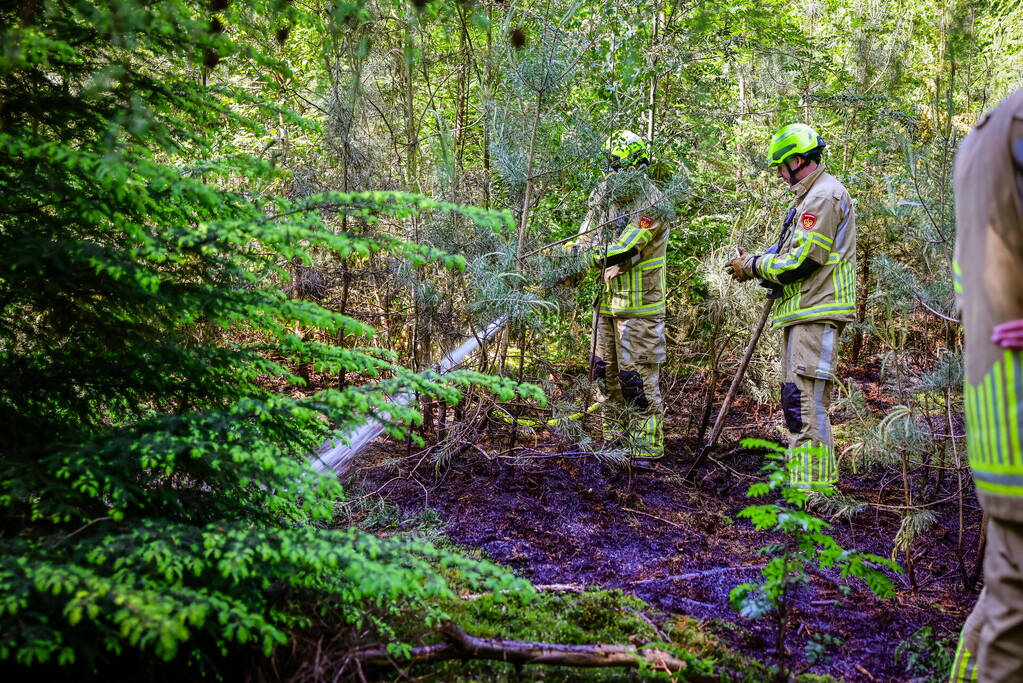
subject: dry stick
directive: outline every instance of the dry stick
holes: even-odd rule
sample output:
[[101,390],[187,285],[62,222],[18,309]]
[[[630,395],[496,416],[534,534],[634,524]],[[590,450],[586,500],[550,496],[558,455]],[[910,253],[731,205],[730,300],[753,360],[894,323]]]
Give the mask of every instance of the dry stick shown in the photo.
[[[907,510],[914,509],[913,504],[912,493],[910,487],[908,465],[908,454],[903,450],[900,454],[900,463],[903,487],[903,500]],[[905,561],[912,593],[916,595],[918,591],[914,562],[912,540],[909,541],[904,549]]]
[[[592,313],[590,348],[588,361],[589,369],[588,383],[587,381],[584,401],[584,405],[589,406],[596,379],[596,357],[597,337],[599,326],[600,310],[603,294],[603,284],[602,275],[594,301]],[[588,415],[584,414],[581,420],[584,432],[586,431],[586,419]],[[601,436],[603,436],[603,424],[601,424]]]
[[685,581],[696,580],[711,576],[734,572],[739,572],[747,570],[759,570],[765,568],[765,564],[754,565],[721,567],[685,573],[633,581],[629,582],[629,585],[638,585],[663,581]]
[[[535,115],[534,115],[527,154],[527,164],[525,169],[523,198],[517,235],[516,258],[516,273],[521,275],[523,268],[525,240],[529,219],[533,188],[533,168],[535,160],[537,132],[542,118],[544,89],[537,90]],[[526,328],[524,324],[520,339],[518,380],[521,384],[525,363],[525,352]],[[509,445],[509,450],[514,449],[518,434],[518,420],[521,410],[516,410],[513,415],[511,434]],[[505,357],[507,356],[507,345],[511,340],[511,330],[506,336]],[[522,284],[520,280],[515,284],[518,291]]]
[[[590,354],[587,360],[589,367],[589,373],[583,406],[591,405],[591,394],[596,377],[596,359],[597,337],[600,319],[600,309],[602,304],[604,289],[606,285],[603,278],[603,269],[598,276],[598,287],[593,306],[592,315],[590,349]],[[607,240],[602,240],[603,245],[602,263],[606,263],[609,245]],[[580,422],[585,432],[587,415],[584,414]],[[602,416],[601,421],[601,436],[603,436],[604,426]]]
[[[526,361],[526,355],[527,327],[523,325],[519,343],[519,365],[517,375],[517,382],[522,385],[524,374],[524,368]],[[513,451],[515,447],[518,435],[519,417],[523,409],[519,408],[515,410],[513,417],[512,432],[509,444],[508,451]]]
[[546,244],[523,254],[520,260],[524,260],[540,252],[579,238],[581,236],[588,234],[612,224],[621,219],[627,219],[641,213],[654,206],[654,204],[649,204],[645,206],[628,213],[621,215],[603,222],[584,231],[578,232],[569,236]]
[[447,642],[442,644],[413,648],[406,657],[400,659],[388,653],[386,647],[378,646],[356,652],[354,657],[362,663],[393,664],[420,662],[432,662],[455,659],[483,659],[521,664],[535,664],[582,667],[645,667],[668,672],[685,672],[685,680],[703,683],[717,681],[719,677],[688,671],[689,664],[660,649],[607,644],[575,645],[474,637],[452,623],[448,622],[441,627],[441,632]]
[[957,446],[952,416],[952,393],[951,385],[946,385],[945,392],[945,404],[946,423],[948,427],[956,472],[956,482],[958,490],[956,497],[957,501],[958,525],[956,548],[956,556],[961,580],[964,590],[969,590],[973,587],[968,583],[963,554],[964,526],[964,503],[961,461],[959,450]]
[[635,514],[645,516],[667,524],[673,527],[681,529],[681,525],[663,518],[656,515],[627,507],[623,507],[622,510]]
[[765,303],[756,327],[747,346],[742,360],[723,402],[709,439],[702,448],[695,461],[684,476],[688,480],[703,462],[709,452],[715,445],[724,425],[725,418],[761,336],[774,303],[774,299],[768,299]]
[[969,578],[970,580],[969,588],[972,589],[981,578],[987,541],[987,536],[989,517],[987,512],[983,512],[982,515],[975,560],[973,570]]
[[876,681],[877,679],[866,669],[859,664],[855,664],[854,667],[858,672],[868,677],[869,681]]
[[[703,443],[712,410],[715,390],[719,377],[718,364],[722,351],[714,351],[718,348],[717,341],[723,319],[723,311],[718,306],[708,346],[708,354],[711,372],[709,381],[706,387],[704,405],[699,424],[697,442]],[[722,350],[727,342],[721,344]]]
[[[580,593],[586,590],[586,586],[579,584],[534,584],[533,589],[538,592],[575,593]],[[499,594],[505,595],[515,592],[511,590],[502,590],[493,592],[468,594],[459,596],[459,599],[465,601],[471,601]]]

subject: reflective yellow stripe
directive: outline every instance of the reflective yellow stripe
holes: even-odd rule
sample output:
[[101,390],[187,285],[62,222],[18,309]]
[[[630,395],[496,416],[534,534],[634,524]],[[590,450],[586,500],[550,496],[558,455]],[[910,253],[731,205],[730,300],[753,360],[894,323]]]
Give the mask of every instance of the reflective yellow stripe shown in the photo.
[[992,376],[989,372],[983,379],[981,396],[983,421],[981,425],[983,439],[985,444],[984,449],[987,453],[988,470],[996,466],[996,452],[993,446],[993,439],[991,438],[993,430],[992,426],[994,419],[993,413],[995,409],[992,399]]
[[814,231],[812,231],[807,234],[812,240],[816,241],[829,251],[834,242],[832,238],[828,237],[822,233]]
[[833,447],[822,442],[808,442],[789,450],[787,456],[787,466],[790,484],[797,487],[807,487],[811,485],[832,485],[838,481],[838,476]]
[[630,305],[634,307],[641,307],[643,302],[643,281],[642,270],[636,267],[632,272],[633,274],[632,281],[630,285],[631,301]]
[[[667,308],[663,293],[667,290],[664,265],[665,257],[656,257],[642,262],[615,277],[606,287],[607,299],[606,303],[602,303],[601,312],[609,314],[651,315],[662,312]],[[658,287],[661,298],[657,301],[644,303],[644,298],[650,278],[655,276],[658,278]],[[651,273],[659,269],[659,273]]]
[[953,288],[956,293],[963,293],[962,282],[962,273],[961,268],[956,260],[954,258],[952,262],[953,278]]
[[615,244],[610,246],[608,250],[608,256],[613,255],[627,251],[634,247],[638,248],[650,241],[652,234],[648,229],[635,228],[626,234]]
[[[796,269],[804,262],[810,249],[811,243],[808,241],[802,244],[797,252],[793,254],[773,255],[766,256],[761,259],[759,267],[766,279],[773,281],[777,283],[777,277],[784,272]],[[785,261],[780,259],[785,256]]]
[[819,233],[810,232],[812,233],[808,233],[809,242],[812,244],[816,244],[826,251],[830,251],[832,245],[832,241]]
[[772,322],[772,327],[777,327],[783,324],[803,320],[807,320],[820,317],[855,313],[855,305],[851,303],[835,303],[831,304],[825,304],[803,309],[797,309],[790,313],[786,312],[782,314],[775,316]]
[[630,455],[637,457],[659,458],[663,455],[664,447],[663,418],[659,415],[648,415],[639,428],[640,435],[636,436],[634,448],[630,450]]
[[974,385],[967,381],[964,386],[964,404],[967,427],[967,445],[970,462],[978,489],[995,494],[1023,498],[1023,451],[1020,444],[1020,422],[1023,417],[1023,378],[1020,352],[1007,349],[980,382]]
[[596,266],[604,262],[605,258],[617,255],[625,252],[634,247],[638,250],[640,249],[651,240],[653,236],[650,230],[643,228],[632,228],[627,232],[623,233],[615,243],[608,246],[606,254],[600,249],[593,251],[589,257],[591,267]]
[[960,638],[955,655],[952,670],[950,677],[950,683],[967,683],[978,680],[979,673],[979,669],[976,665],[976,659],[972,654],[965,646],[964,633]]
[[1009,411],[1014,411],[1014,415],[1010,414],[1008,419],[1009,427],[1008,431],[1010,452],[1009,457],[1009,465],[1015,468],[1023,469],[1023,449],[1021,449],[1019,435],[1020,427],[1019,423],[1021,415],[1020,406],[1020,396],[1017,390],[1023,388],[1018,386],[1017,378],[1021,369],[1019,364],[1020,360],[1014,352],[1006,351],[1004,355],[1005,382],[1007,387],[1007,407]]
[[[850,262],[839,257],[835,261],[836,264],[832,272],[832,283],[835,294],[835,299],[837,303],[849,303],[851,304],[855,302],[855,275],[853,266]],[[829,259],[830,264],[833,259]]]
[[638,306],[616,306],[612,304],[609,308],[609,313],[650,314],[664,311],[666,307],[664,299],[651,304]]

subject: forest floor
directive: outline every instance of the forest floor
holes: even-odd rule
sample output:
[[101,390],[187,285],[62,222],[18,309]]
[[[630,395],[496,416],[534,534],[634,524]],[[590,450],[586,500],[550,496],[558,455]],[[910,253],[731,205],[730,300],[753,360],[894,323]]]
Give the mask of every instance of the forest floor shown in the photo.
[[[699,396],[674,396],[667,406],[667,454],[656,471],[615,469],[591,456],[559,456],[556,447],[546,454],[533,441],[550,443],[546,432],[528,439],[530,458],[499,457],[508,440],[482,440],[440,469],[422,454],[396,458],[394,443],[382,444],[362,456],[347,479],[360,490],[377,491],[407,519],[433,518],[450,543],[474,549],[536,583],[622,589],[669,615],[684,614],[703,620],[711,631],[732,648],[765,661],[775,661],[770,620],[748,621],[729,608],[728,594],[734,585],[757,580],[765,559],[756,549],[778,540],[736,516],[751,501],[744,496],[749,485],[760,477],[761,457],[737,444],[743,436],[778,439],[779,412],[763,409],[755,420],[742,400],[735,405],[720,444],[689,482],[683,478],[699,449],[694,439],[681,434],[701,411]],[[958,514],[954,500],[932,506],[938,520],[914,545],[915,592],[906,573],[894,578],[899,595],[893,600],[878,600],[860,582],[852,581],[851,590],[840,588],[835,572],[824,571],[811,575],[811,585],[797,594],[787,642],[793,668],[849,681],[905,681],[914,678],[904,664],[896,664],[896,649],[921,628],[931,627],[934,639],[953,641],[977,593],[964,591],[957,555]],[[854,475],[843,470],[840,494],[871,503],[855,515],[832,520],[831,533],[843,547],[889,556],[901,521],[902,485],[871,471]],[[970,486],[965,509],[965,574],[974,570],[980,514]],[[891,404],[873,371],[861,369],[852,373],[876,410]],[[804,655],[807,643],[824,642],[827,657],[810,665]],[[954,479],[934,499],[954,498]],[[834,422],[841,425],[845,416],[836,413]]]

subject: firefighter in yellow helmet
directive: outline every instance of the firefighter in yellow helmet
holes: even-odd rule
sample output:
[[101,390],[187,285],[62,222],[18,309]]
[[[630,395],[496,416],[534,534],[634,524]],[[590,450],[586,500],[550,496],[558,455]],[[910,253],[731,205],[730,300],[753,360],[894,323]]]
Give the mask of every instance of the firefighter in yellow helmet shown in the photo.
[[762,254],[741,253],[725,268],[737,282],[757,278],[772,291],[771,297],[777,298],[771,326],[783,329],[781,398],[785,423],[789,432],[790,484],[802,488],[836,483],[838,478],[830,420],[828,412],[834,377],[837,343],[845,324],[854,319],[856,226],[852,201],[845,187],[826,171],[820,156],[826,143],[810,126],[796,123],[785,126],[776,133],[769,148],[769,164],[790,187],[794,197],[786,215],[778,242]]
[[664,451],[663,404],[659,386],[659,370],[665,359],[665,258],[669,231],[661,205],[663,197],[645,172],[650,160],[644,140],[630,131],[617,131],[603,144],[610,171],[589,197],[587,214],[579,230],[579,239],[571,245],[585,247],[585,263],[600,272],[604,284],[594,322],[595,341],[591,368],[602,402],[603,435],[606,449],[624,449],[633,464],[641,466],[661,457]]
[[968,453],[979,500],[989,519],[984,564],[985,587],[965,624],[951,674],[952,681],[1023,681],[1023,218],[1023,89],[1016,91],[980,121],[963,142],[957,154],[953,178],[957,224],[953,275],[961,312],[964,336],[964,403]]

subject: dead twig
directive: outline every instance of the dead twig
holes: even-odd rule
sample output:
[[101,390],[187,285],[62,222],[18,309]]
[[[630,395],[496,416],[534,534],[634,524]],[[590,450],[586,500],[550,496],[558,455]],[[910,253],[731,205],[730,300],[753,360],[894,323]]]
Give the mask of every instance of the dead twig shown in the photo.
[[682,529],[681,525],[670,521],[656,515],[626,507],[620,508],[627,512],[648,517],[662,522],[676,528]]
[[97,523],[114,519],[110,516],[105,516],[97,518],[91,520],[79,528],[63,537],[53,544],[55,546],[60,544],[66,541],[93,525]]
[[761,570],[765,565],[760,564],[756,565],[752,565],[733,567],[723,567],[700,571],[641,580],[633,581],[628,585],[638,585],[662,581],[683,581],[694,580],[714,575],[733,572],[738,572],[748,570]]
[[657,637],[664,642],[668,642],[668,638],[658,626],[643,612],[632,608],[625,608],[626,611],[639,617],[649,625]]
[[864,675],[871,681],[876,681],[877,679],[866,669],[859,664],[855,664],[854,667],[858,672]]

